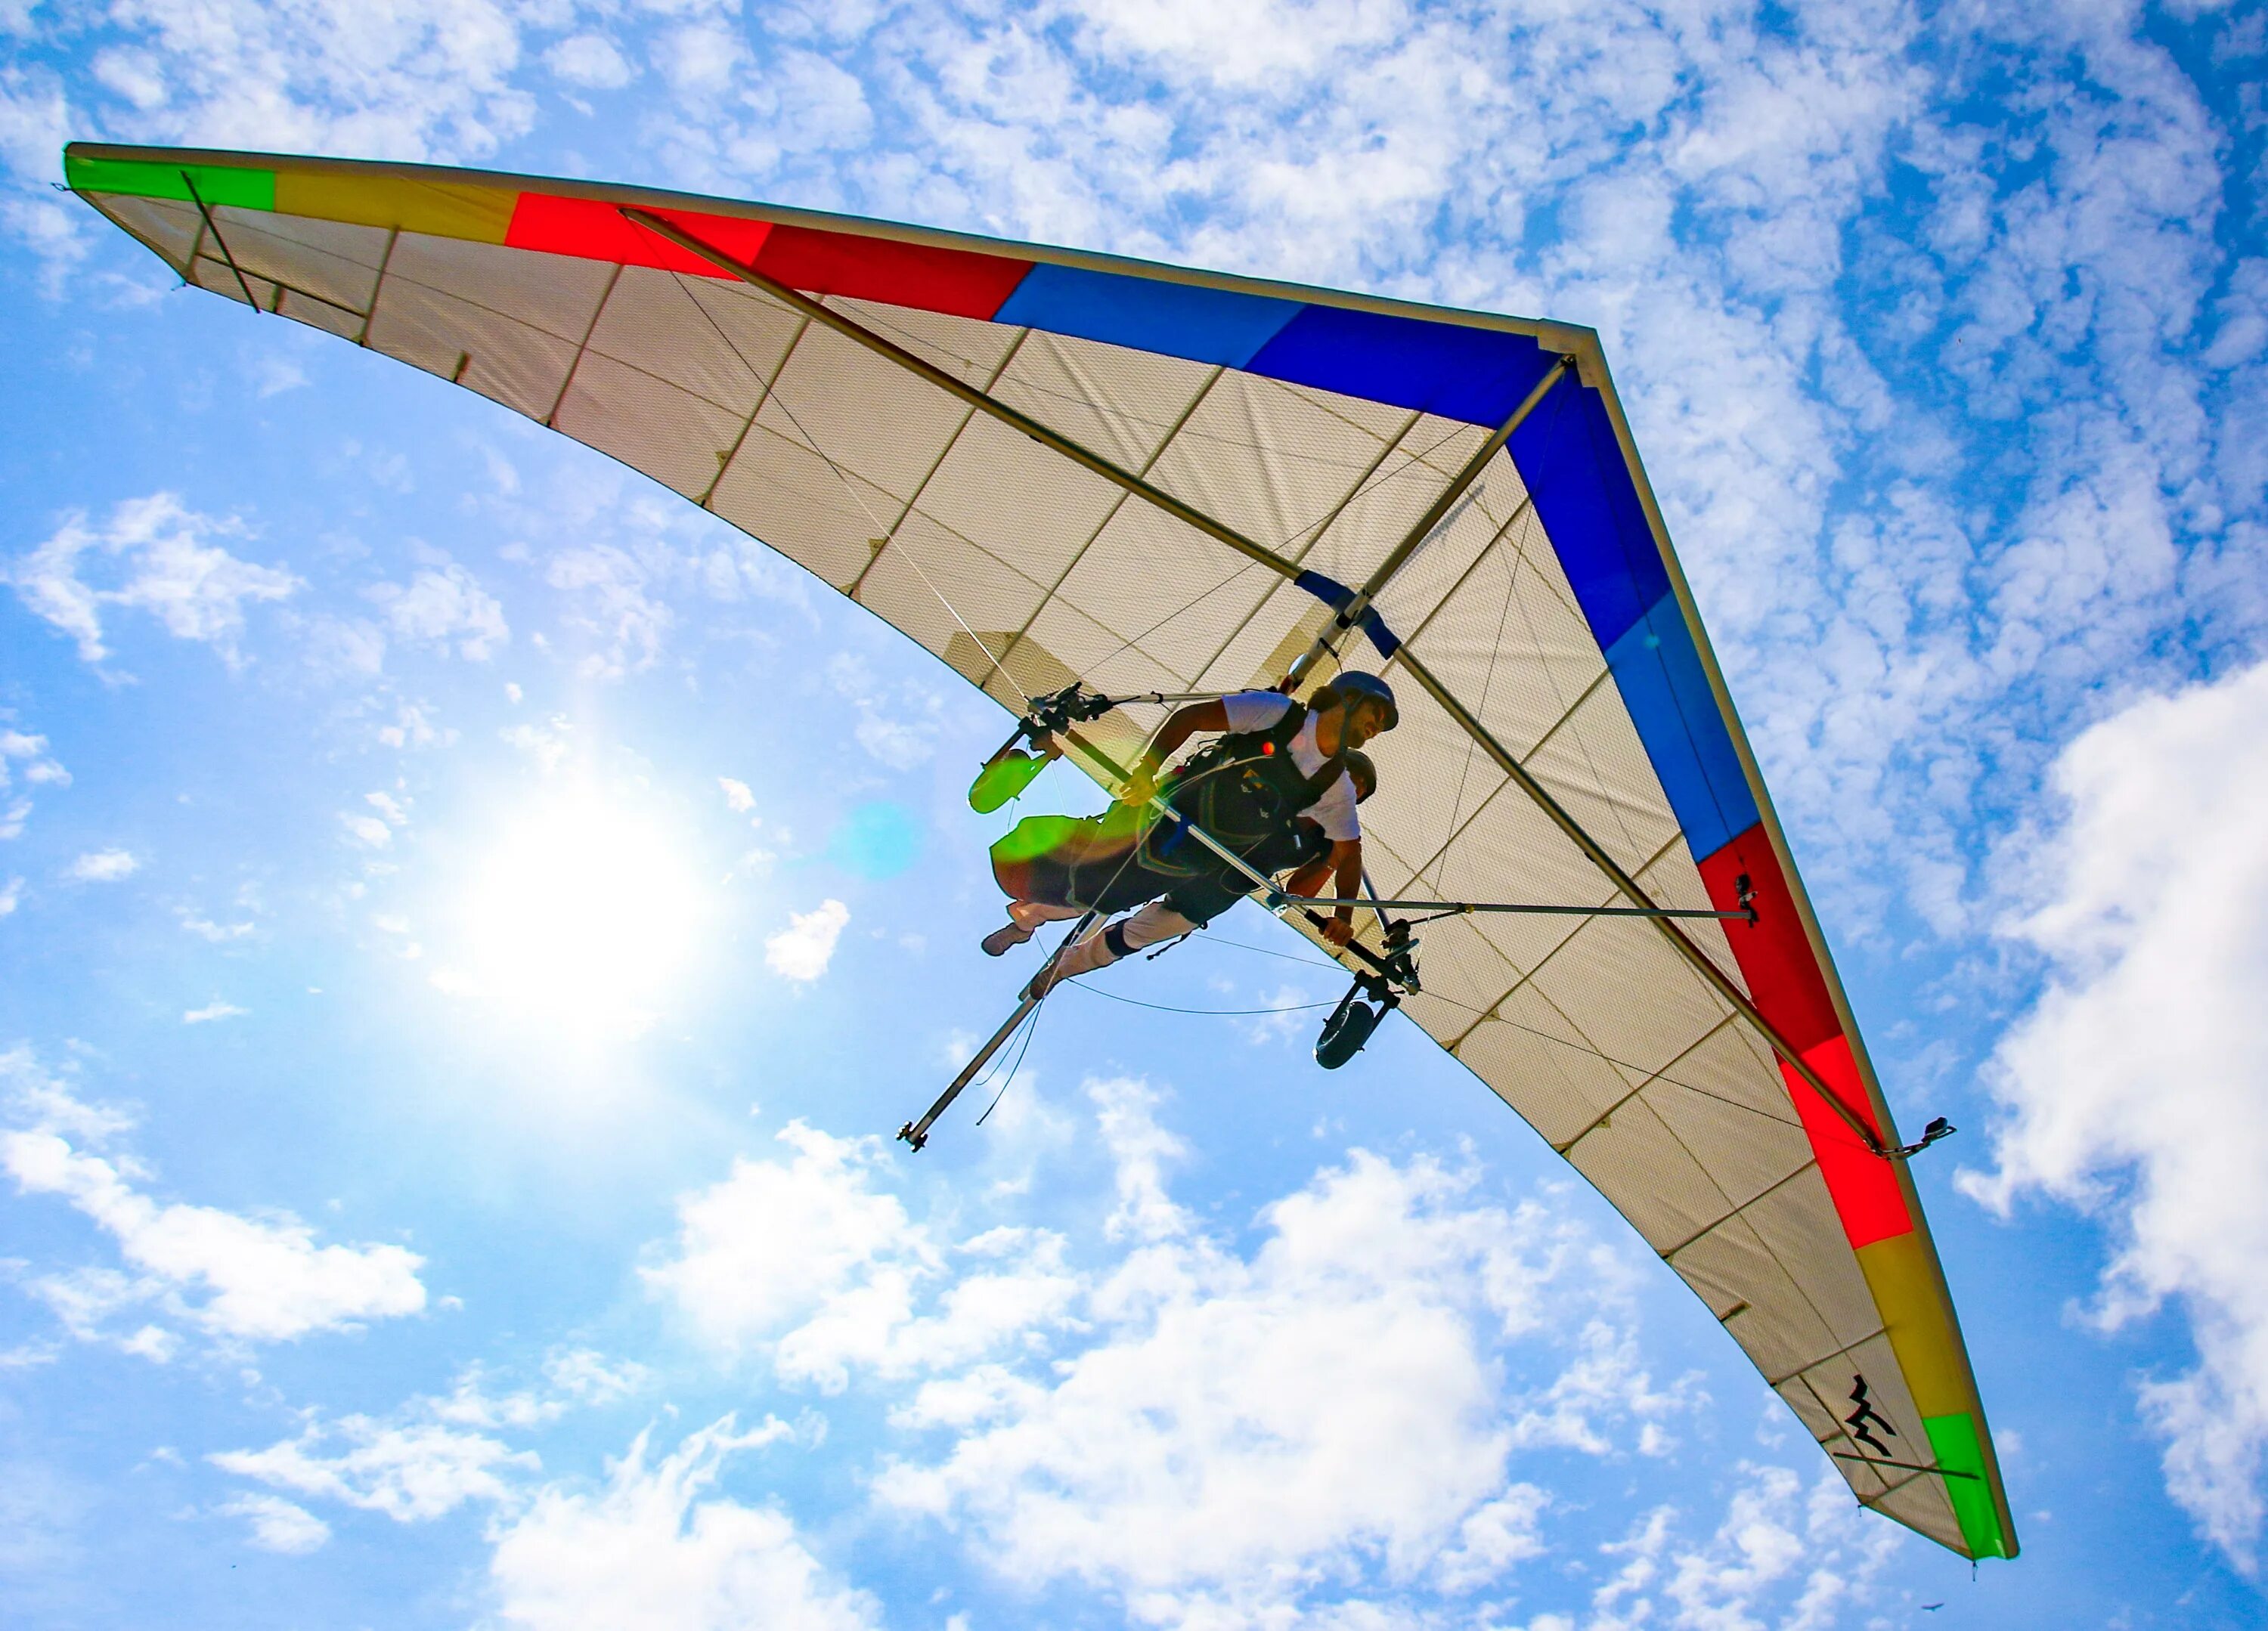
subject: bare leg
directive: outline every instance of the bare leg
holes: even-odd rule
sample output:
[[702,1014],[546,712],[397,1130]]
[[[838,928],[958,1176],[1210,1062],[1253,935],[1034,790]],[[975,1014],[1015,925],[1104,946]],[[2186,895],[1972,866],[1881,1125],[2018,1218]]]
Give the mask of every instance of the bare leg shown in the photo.
[[1043,995],[1060,981],[1105,966],[1133,951],[1193,931],[1199,925],[1160,902],[1152,902],[1132,915],[1093,931],[1063,951],[1033,984],[1032,995]]
[[1020,928],[1030,930],[1047,922],[1065,921],[1083,915],[1085,907],[1038,901],[1018,900],[1010,902],[1007,908],[1008,914]]

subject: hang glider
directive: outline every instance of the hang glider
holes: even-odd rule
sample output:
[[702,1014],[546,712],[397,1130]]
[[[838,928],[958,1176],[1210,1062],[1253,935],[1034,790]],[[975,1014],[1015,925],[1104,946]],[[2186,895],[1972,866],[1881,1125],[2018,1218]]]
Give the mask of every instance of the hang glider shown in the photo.
[[[1270,683],[1340,626],[1403,700],[1364,830],[1372,878],[1398,901],[1539,900],[1599,907],[1593,915],[1462,914],[1425,928],[1424,980],[1402,1007],[1597,1187],[1722,1322],[1867,1505],[1970,1558],[2015,1555],[2014,1526],[1968,1356],[1896,1130],[1685,584],[1592,332],[840,217],[644,189],[398,165],[74,143],[64,155],[68,186],[202,290],[326,331],[479,393],[630,465],[770,546],[890,623],[1013,711],[1079,685],[1106,694],[1216,693]],[[1132,703],[1083,727],[1123,764],[1160,713]],[[1357,946],[1390,954],[1374,922]]]

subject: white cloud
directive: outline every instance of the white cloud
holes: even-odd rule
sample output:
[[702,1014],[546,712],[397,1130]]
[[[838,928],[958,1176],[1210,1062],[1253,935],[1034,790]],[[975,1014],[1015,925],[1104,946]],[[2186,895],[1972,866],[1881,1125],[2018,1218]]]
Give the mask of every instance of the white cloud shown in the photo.
[[785,978],[806,982],[818,980],[826,973],[842,931],[850,919],[848,908],[840,901],[828,898],[810,914],[791,914],[791,927],[765,939],[767,966]]
[[115,848],[81,854],[68,869],[68,877],[84,882],[115,882],[129,878],[140,869],[140,861],[129,851]]
[[245,1517],[251,1527],[253,1543],[262,1549],[289,1555],[303,1555],[320,1549],[332,1537],[329,1525],[295,1503],[273,1495],[253,1494],[238,1498],[217,1509],[225,1515]]
[[[55,154],[66,136],[97,131],[114,140],[441,160],[476,158],[532,125],[534,99],[511,81],[522,55],[521,18],[495,0],[410,0],[354,18],[254,4],[210,6],[196,0],[148,0],[129,9],[104,14],[107,40],[92,54],[92,71],[65,88],[48,76],[4,86],[22,106],[13,131],[0,101],[0,146],[18,191],[9,224],[59,265],[84,253],[81,216],[39,211],[31,190],[55,177]],[[23,6],[0,4],[0,24]]]
[[[1510,1211],[1471,1199],[1472,1179],[1422,1158],[1403,1166],[1360,1153],[1261,1212],[1265,1237],[1248,1258],[1232,1252],[1171,1198],[1164,1179],[1182,1147],[1156,1120],[1159,1096],[1142,1084],[1116,1080],[1087,1086],[1116,1175],[1100,1238],[1122,1243],[1116,1264],[1087,1272],[1066,1267],[1063,1242],[998,1231],[949,1249],[892,1216],[872,1241],[902,1234],[919,1246],[873,1245],[833,1279],[816,1311],[778,1340],[783,1357],[806,1341],[828,1341],[843,1365],[928,1377],[892,1418],[902,1429],[947,1436],[936,1456],[897,1458],[876,1480],[882,1502],[948,1522],[999,1572],[1029,1590],[1072,1580],[1115,1592],[1144,1623],[1287,1623],[1325,1588],[1370,1565],[1391,1582],[1457,1594],[1485,1589],[1542,1548],[1543,1492],[1506,1478],[1523,1405],[1501,1396],[1496,1371],[1509,1341],[1553,1343],[1543,1311],[1564,1298],[1595,1324],[1624,1279],[1618,1264],[1535,1206]],[[1601,1430],[1584,1448],[1616,1456],[1640,1414],[1629,1395],[1659,1398],[1640,1383],[1594,1405]],[[774,1180],[770,1203],[711,1220],[719,1240],[762,1235],[772,1213],[799,1216],[811,1204]],[[972,1319],[961,1302],[982,1285],[997,1307],[989,1323]],[[746,1286],[760,1276],[718,1274],[718,1284]],[[766,1315],[774,1327],[799,1316],[777,1306]],[[970,1340],[954,1340],[946,1326],[967,1319]],[[1592,1363],[1578,1338],[1573,1370]]]
[[636,71],[610,40],[600,34],[582,33],[557,42],[545,55],[545,62],[554,73],[567,83],[588,89],[603,90],[618,89],[630,82]]
[[455,743],[458,733],[453,728],[436,727],[425,706],[404,703],[398,711],[395,723],[380,728],[376,735],[382,745],[397,749],[421,749],[437,745],[446,746]]
[[932,689],[912,682],[890,688],[879,684],[867,664],[854,655],[840,652],[829,660],[826,673],[837,692],[855,705],[860,716],[853,732],[855,739],[877,760],[894,769],[908,770],[933,756],[944,700]]
[[407,586],[381,583],[365,592],[384,608],[389,628],[397,638],[446,645],[454,639],[459,655],[471,661],[486,661],[512,637],[500,605],[464,567],[453,562],[417,571]]
[[251,920],[224,924],[185,909],[180,916],[185,931],[216,944],[225,944],[247,937],[255,932],[257,927]]
[[[786,1163],[736,1159],[728,1178],[679,1201],[680,1236],[672,1260],[642,1272],[649,1286],[670,1297],[704,1340],[729,1350],[747,1348],[827,1307],[889,1301],[903,1306],[910,1280],[927,1272],[934,1253],[896,1198],[872,1187],[881,1150],[873,1140],[838,1140],[797,1120],[777,1135],[793,1155]],[[839,1379],[840,1365],[821,1366]]]
[[652,665],[675,618],[667,604],[649,593],[659,574],[630,551],[608,543],[566,550],[553,556],[546,569],[546,582],[568,595],[569,621],[594,644],[581,664],[585,673],[613,679]]
[[2268,806],[2268,665],[2212,685],[2137,702],[2078,737],[2058,760],[2054,780],[2070,814],[2035,856],[2038,900],[2013,931],[2047,959],[2046,988],[1999,1045],[1987,1081],[2011,1114],[1995,1134],[1996,1172],[1961,1175],[1967,1192],[2005,1213],[2018,1195],[2035,1191],[2105,1216],[2118,1238],[2094,1316],[2111,1328],[2176,1298],[2188,1312],[2198,1363],[2183,1375],[2146,1381],[2140,1394],[2145,1417],[2165,1440],[2168,1486],[2213,1539],[2239,1559],[2250,1558],[2268,1509],[2268,1284],[2258,1270],[2268,1246],[2268,849],[2261,841],[2260,812]]
[[652,1460],[648,1436],[641,1434],[598,1492],[554,1486],[537,1492],[524,1512],[497,1532],[489,1579],[499,1620],[531,1631],[734,1631],[755,1626],[771,1631],[864,1631],[884,1623],[873,1599],[834,1580],[798,1533],[792,1519],[775,1506],[750,1506],[713,1492],[726,1459],[782,1437],[787,1429],[777,1421],[740,1435],[729,1416],[687,1437],[674,1452]]
[[257,397],[263,400],[306,386],[308,382],[305,371],[295,359],[271,351],[260,354],[249,360],[247,369],[253,378]]
[[405,801],[383,790],[373,790],[364,795],[364,802],[379,812],[381,818],[391,827],[401,827],[408,819],[408,808]]
[[339,817],[341,825],[350,837],[364,846],[374,849],[383,849],[390,847],[394,833],[385,820],[378,817],[342,812]]
[[735,813],[747,813],[754,810],[755,801],[752,790],[747,783],[728,776],[720,776],[717,778],[719,789],[724,795],[729,810]]
[[[430,1521],[468,1502],[498,1503],[511,1500],[512,1474],[537,1470],[540,1464],[532,1452],[516,1451],[496,1437],[431,1421],[389,1424],[351,1414],[333,1427],[312,1426],[300,1436],[261,1450],[218,1452],[207,1458],[222,1470],[297,1493],[383,1514],[401,1523]],[[332,1440],[342,1441],[337,1453],[324,1453]]]
[[426,1291],[416,1274],[423,1260],[399,1245],[318,1245],[313,1231],[286,1213],[255,1218],[210,1207],[156,1201],[136,1184],[147,1175],[138,1161],[90,1153],[125,1130],[124,1117],[81,1103],[63,1081],[42,1071],[26,1048],[0,1054],[0,1071],[11,1078],[19,1127],[0,1134],[0,1164],[22,1194],[59,1195],[112,1238],[130,1273],[99,1267],[44,1276],[33,1284],[77,1337],[99,1339],[113,1315],[153,1305],[168,1318],[224,1341],[289,1341],[416,1312],[425,1307]]
[[19,877],[11,877],[0,885],[0,917],[4,917],[13,914],[20,904],[25,879]]
[[1543,1491],[1532,1484],[1514,1483],[1500,1495],[1472,1510],[1457,1526],[1455,1545],[1441,1553],[1434,1568],[1439,1590],[1453,1595],[1465,1593],[1501,1579],[1513,1565],[1542,1554],[1547,1549],[1538,1532],[1539,1523],[1550,1501]]
[[964,1525],[1005,1575],[1029,1584],[1074,1579],[1116,1591],[1144,1623],[1243,1622],[1280,1614],[1358,1557],[1406,1582],[1446,1550],[1458,1586],[1481,1585],[1522,1554],[1507,1508],[1478,1516],[1505,1494],[1509,1438],[1495,1411],[1489,1344],[1533,1277],[1541,1219],[1447,1206],[1458,1185],[1438,1169],[1360,1158],[1270,1209],[1270,1237],[1249,1262],[1202,1242],[1140,1251],[1094,1289],[1086,1305],[1103,1329],[1044,1380],[974,1373],[924,1387],[903,1419],[958,1431],[942,1459],[892,1466],[876,1483],[882,1500]]
[[72,779],[67,770],[49,755],[47,738],[8,728],[0,728],[0,790],[11,786],[11,761],[21,761],[23,776],[28,783],[68,786]]
[[1903,1545],[1898,1531],[1853,1504],[1847,1486],[1832,1473],[1822,1473],[1808,1487],[1786,1467],[1742,1465],[1721,1518],[1705,1540],[1682,1539],[1683,1513],[1665,1504],[1642,1515],[1624,1537],[1598,1548],[1613,1573],[1592,1592],[1590,1613],[1580,1618],[1551,1613],[1532,1620],[1528,1631],[1626,1631],[1657,1623],[1694,1631],[1748,1631],[1769,1623],[1785,1631],[1829,1631],[1869,1604],[1869,1589]]
[[[161,493],[115,505],[107,525],[93,529],[84,514],[73,514],[39,547],[10,562],[0,574],[30,610],[76,641],[83,660],[99,664],[109,656],[100,618],[104,606],[144,608],[153,613],[177,637],[211,643],[232,666],[238,663],[247,603],[286,599],[302,584],[286,571],[240,560],[210,540],[245,535],[243,524],[189,511],[173,494]],[[91,562],[104,564],[112,586],[99,587],[81,578],[82,567]]]
[[467,1369],[446,1396],[415,1396],[385,1419],[351,1414],[328,1424],[312,1413],[299,1434],[261,1450],[223,1451],[207,1458],[225,1472],[308,1497],[380,1513],[403,1524],[431,1521],[467,1505],[485,1505],[504,1512],[517,1512],[525,1502],[527,1478],[541,1472],[541,1459],[532,1451],[515,1450],[497,1434],[548,1427],[575,1407],[615,1403],[647,1385],[652,1375],[636,1363],[611,1361],[592,1349],[556,1353],[543,1368],[548,1388],[492,1393],[478,1364]]
[[585,1348],[564,1351],[548,1359],[543,1368],[546,1379],[564,1398],[590,1406],[608,1406],[643,1392],[652,1381],[652,1373],[644,1366],[630,1360],[611,1360],[596,1351]]
[[217,1000],[202,1008],[185,1011],[182,1016],[182,1023],[189,1025],[203,1024],[228,1018],[244,1017],[249,1010],[220,1000]]
[[[1487,1591],[1541,1549],[1548,1495],[1506,1473],[1520,1444],[1620,1458],[1690,1399],[1650,1385],[1614,1324],[1628,1273],[1616,1257],[1533,1204],[1510,1211],[1472,1197],[1473,1177],[1420,1157],[1403,1166],[1361,1153],[1261,1212],[1262,1244],[1239,1256],[1173,1198],[1167,1183],[1182,1142],[1158,1123],[1156,1091],[1123,1079],[1087,1086],[1114,1180],[1096,1199],[1088,1243],[1113,1253],[1106,1265],[1080,1267],[1068,1238],[1024,1227],[990,1228],[964,1238],[908,1215],[877,1140],[839,1140],[797,1121],[781,1134],[782,1158],[739,1161],[717,1185],[680,1199],[678,1237],[644,1278],[704,1340],[728,1352],[767,1354],[782,1381],[839,1391],[855,1374],[918,1380],[890,1421],[938,1447],[893,1459],[874,1484],[883,1503],[941,1519],[1021,1587],[1074,1580],[1116,1593],[1143,1622],[1274,1623],[1350,1571],[1376,1565],[1392,1583],[1455,1595]],[[1534,1389],[1504,1391],[1498,1372],[1516,1343],[1548,1359]]]

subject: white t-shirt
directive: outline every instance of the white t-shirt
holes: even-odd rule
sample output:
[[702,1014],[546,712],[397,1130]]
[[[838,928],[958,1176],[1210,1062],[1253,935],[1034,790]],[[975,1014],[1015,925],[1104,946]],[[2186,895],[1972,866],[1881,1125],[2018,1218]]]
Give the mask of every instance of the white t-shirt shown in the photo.
[[[1327,837],[1336,841],[1351,841],[1359,836],[1355,790],[1350,776],[1344,772],[1301,815],[1316,822]],[[1287,709],[1297,705],[1278,693],[1256,691],[1227,696],[1224,701],[1229,731],[1233,733],[1265,731],[1281,722]],[[1291,753],[1293,763],[1303,775],[1314,777],[1327,762],[1317,743],[1317,720],[1311,712],[1292,741]]]

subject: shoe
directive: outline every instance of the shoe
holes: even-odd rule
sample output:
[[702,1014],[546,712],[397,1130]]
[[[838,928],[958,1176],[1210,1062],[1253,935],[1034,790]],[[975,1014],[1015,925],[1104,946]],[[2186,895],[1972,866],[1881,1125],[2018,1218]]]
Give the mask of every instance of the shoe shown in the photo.
[[1012,948],[1023,944],[1031,938],[1034,931],[1011,922],[983,937],[980,944],[985,954],[994,958],[1001,957]]

